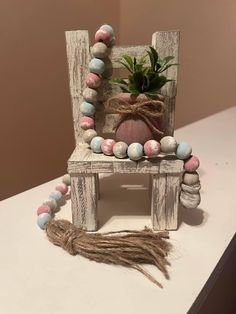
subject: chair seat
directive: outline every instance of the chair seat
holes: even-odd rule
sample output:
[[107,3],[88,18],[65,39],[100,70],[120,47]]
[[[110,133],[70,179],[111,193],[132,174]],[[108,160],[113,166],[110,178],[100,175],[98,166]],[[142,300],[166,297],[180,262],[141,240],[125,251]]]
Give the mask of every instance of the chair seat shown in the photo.
[[118,159],[113,156],[107,156],[103,154],[99,154],[93,153],[87,144],[78,144],[68,161],[68,171],[70,174],[83,173],[140,173],[159,174],[163,173],[168,174],[181,173],[183,170],[183,161],[178,159],[175,155],[159,155],[158,157],[150,159],[145,158],[145,157],[138,161],[133,161],[127,158],[123,159]]

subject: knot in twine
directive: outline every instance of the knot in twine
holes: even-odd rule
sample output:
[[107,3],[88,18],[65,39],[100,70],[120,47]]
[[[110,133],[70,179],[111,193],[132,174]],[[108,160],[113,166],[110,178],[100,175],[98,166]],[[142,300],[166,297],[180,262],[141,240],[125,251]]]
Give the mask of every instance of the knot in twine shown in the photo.
[[123,230],[115,232],[99,233],[91,233],[75,227],[73,224],[66,220],[57,220],[53,219],[47,223],[45,229],[47,236],[52,243],[63,248],[72,255],[78,254],[96,262],[119,265],[132,268],[137,270],[147,277],[151,281],[160,287],[163,287],[155,278],[142,267],[142,264],[149,264],[154,265],[162,271],[166,278],[169,278],[167,268],[170,265],[167,259],[167,256],[171,249],[171,245],[167,240],[169,237],[166,231],[156,233],[147,228],[140,231]]
[[163,101],[159,100],[150,99],[145,101],[139,101],[133,104],[131,104],[124,100],[115,96],[108,99],[105,106],[108,112],[121,114],[121,118],[115,127],[116,130],[120,124],[126,119],[130,116],[138,116],[150,127],[151,131],[155,134],[163,135],[163,132],[158,129],[153,123],[150,119],[155,119],[160,117],[164,114],[165,110],[165,105]]

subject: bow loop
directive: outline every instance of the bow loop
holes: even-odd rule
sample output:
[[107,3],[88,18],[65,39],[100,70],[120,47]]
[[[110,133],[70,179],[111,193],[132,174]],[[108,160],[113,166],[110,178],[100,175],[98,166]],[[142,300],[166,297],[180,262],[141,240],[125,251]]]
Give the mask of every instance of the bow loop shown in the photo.
[[138,102],[131,104],[124,100],[115,96],[110,98],[109,98],[105,105],[106,111],[112,113],[116,113],[121,114],[121,119],[116,127],[117,128],[124,119],[129,115],[137,115],[147,123],[147,124],[155,134],[163,135],[163,132],[156,128],[150,119],[160,118],[164,113],[165,109],[165,105],[163,101],[160,100],[150,99],[143,101]]

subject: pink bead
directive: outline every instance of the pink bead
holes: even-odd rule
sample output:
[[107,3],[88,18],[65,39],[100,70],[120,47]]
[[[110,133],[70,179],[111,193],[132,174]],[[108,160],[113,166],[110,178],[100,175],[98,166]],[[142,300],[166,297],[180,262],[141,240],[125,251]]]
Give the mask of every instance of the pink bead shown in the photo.
[[94,119],[90,117],[84,116],[80,118],[80,127],[84,130],[90,129],[94,129]]
[[199,157],[197,157],[193,155],[192,155],[184,162],[184,166],[185,170],[189,172],[193,172],[197,170],[200,164],[200,162],[198,158]]
[[104,44],[109,44],[112,38],[110,33],[105,30],[101,29],[99,29],[95,34],[95,42],[99,42],[100,41],[106,43]]
[[144,152],[147,157],[156,157],[160,152],[160,143],[155,140],[148,140],[144,145]]
[[107,155],[113,155],[113,147],[115,143],[116,142],[112,139],[106,139],[102,142],[101,147],[101,149],[104,154]]
[[39,215],[43,213],[46,213],[51,214],[51,210],[49,206],[47,205],[41,205],[37,210],[37,215]]
[[91,72],[86,75],[85,80],[86,83],[89,88],[97,88],[99,87],[101,83],[101,78],[96,74]]
[[58,192],[62,192],[60,193],[64,195],[68,192],[68,186],[65,184],[61,184],[57,186],[56,186],[55,190],[60,191]]

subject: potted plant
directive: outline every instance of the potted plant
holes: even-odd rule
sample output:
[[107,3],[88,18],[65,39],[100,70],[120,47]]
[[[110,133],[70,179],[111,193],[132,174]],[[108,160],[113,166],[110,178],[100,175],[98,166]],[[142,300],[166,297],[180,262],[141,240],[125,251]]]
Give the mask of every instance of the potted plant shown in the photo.
[[[116,127],[116,140],[129,144],[136,142],[143,144],[148,140],[153,138],[158,139],[162,133],[160,129],[160,118],[164,111],[164,97],[160,93],[160,89],[170,80],[162,73],[170,67],[177,64],[172,63],[174,56],[168,56],[162,59],[160,59],[157,52],[153,47],[149,47],[146,55],[142,56],[139,60],[128,55],[123,55],[119,61],[129,72],[128,79],[126,80],[117,77],[110,80],[110,84],[116,84],[121,88],[122,92],[109,99],[107,103],[107,107],[110,112],[119,113],[121,114],[121,118]],[[147,58],[149,58],[150,64],[148,67],[146,64]]]

